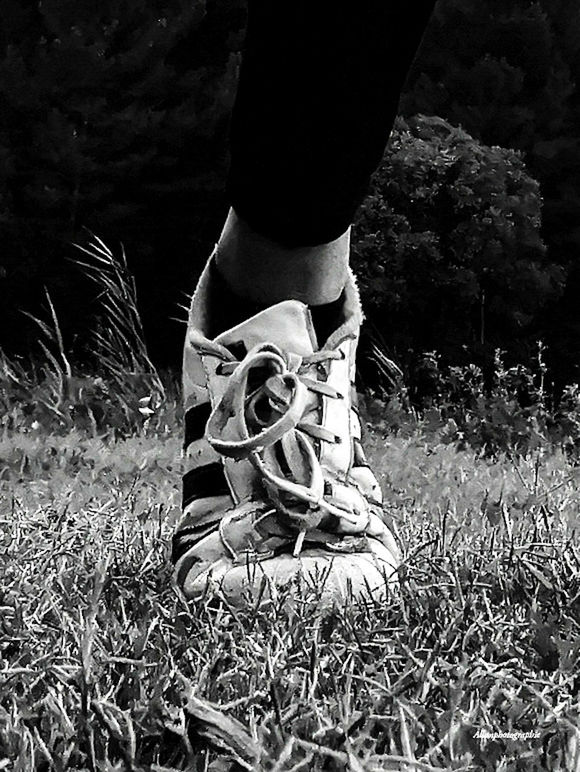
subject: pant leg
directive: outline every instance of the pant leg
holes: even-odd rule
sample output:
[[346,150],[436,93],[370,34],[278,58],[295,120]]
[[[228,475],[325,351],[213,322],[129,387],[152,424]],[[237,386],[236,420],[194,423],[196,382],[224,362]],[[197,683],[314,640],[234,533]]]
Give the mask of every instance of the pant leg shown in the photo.
[[397,113],[399,94],[436,0],[249,0],[248,30],[231,130],[231,167],[228,182],[228,196],[235,211],[257,231],[288,247],[317,245],[334,240],[348,228],[368,188],[370,177],[381,159]]

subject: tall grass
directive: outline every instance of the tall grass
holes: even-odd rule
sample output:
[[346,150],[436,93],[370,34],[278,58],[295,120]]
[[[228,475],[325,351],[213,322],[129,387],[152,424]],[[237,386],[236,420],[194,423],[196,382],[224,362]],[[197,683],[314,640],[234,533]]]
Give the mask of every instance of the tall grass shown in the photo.
[[116,255],[94,234],[86,246],[76,245],[88,259],[77,262],[98,288],[102,311],[98,326],[94,332],[95,352],[109,379],[119,390],[125,390],[131,378],[148,379],[152,397],[162,399],[165,394],[164,386],[155,367],[148,354],[143,326],[138,308],[137,293],[135,280],[128,268],[124,246]]
[[162,424],[166,427],[177,407],[177,392],[174,379],[170,375],[165,383],[148,354],[138,303],[135,281],[129,270],[123,248],[116,256],[97,236],[92,236],[85,246],[78,246],[85,256],[78,264],[98,289],[99,311],[96,315],[88,362],[77,362],[70,356],[59,325],[58,314],[50,296],[46,293],[47,310],[44,317],[28,314],[39,327],[39,355],[28,361],[10,361],[0,350],[0,426],[10,431],[24,431],[36,429],[52,432],[67,432],[74,428],[93,433],[112,432],[118,435],[128,435],[155,426],[158,431]]

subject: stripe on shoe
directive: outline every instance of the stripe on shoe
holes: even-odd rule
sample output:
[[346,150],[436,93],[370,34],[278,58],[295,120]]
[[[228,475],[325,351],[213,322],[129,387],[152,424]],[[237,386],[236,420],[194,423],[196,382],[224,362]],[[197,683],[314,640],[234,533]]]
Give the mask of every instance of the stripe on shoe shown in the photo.
[[173,536],[171,560],[175,563],[192,547],[208,535],[219,528],[219,524],[224,516],[233,506],[230,494],[222,496],[216,496],[208,498],[195,500],[186,508]]
[[186,449],[194,442],[202,439],[205,433],[205,429],[211,413],[211,405],[208,401],[189,408],[186,412],[184,418],[185,427],[184,446]]
[[214,496],[196,500],[190,503],[183,511],[182,517],[177,525],[176,532],[207,523],[219,521],[233,506],[231,495]]
[[[174,569],[174,575],[178,586],[183,589],[186,582],[189,578],[189,583],[213,565],[228,560],[231,562],[225,553],[221,539],[218,533],[210,533],[194,545],[189,547],[176,561]],[[189,576],[192,571],[194,576]]]
[[177,585],[182,589],[189,574],[193,569],[195,565],[198,564],[198,573],[202,573],[207,564],[195,551],[193,548],[188,548],[175,562],[174,574]]
[[195,500],[214,497],[229,494],[230,491],[223,467],[222,462],[215,462],[203,466],[199,466],[192,469],[185,474],[183,478],[182,507],[185,508]]
[[175,533],[172,539],[171,562],[175,564],[184,554],[219,527],[219,517],[217,522],[209,524],[207,523],[181,530]]

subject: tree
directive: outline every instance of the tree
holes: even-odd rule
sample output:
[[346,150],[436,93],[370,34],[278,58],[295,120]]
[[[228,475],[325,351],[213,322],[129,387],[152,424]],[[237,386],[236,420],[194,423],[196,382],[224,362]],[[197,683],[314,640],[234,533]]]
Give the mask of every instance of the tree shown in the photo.
[[0,0],[0,13],[4,21],[0,35],[0,209],[3,296],[15,301],[2,309],[2,328],[22,327],[19,306],[33,306],[45,283],[51,290],[66,326],[73,328],[84,313],[78,278],[65,259],[71,256],[70,242],[82,238],[81,229],[86,225],[110,241],[123,240],[141,278],[164,274],[165,282],[141,281],[142,297],[153,310],[149,317],[149,327],[175,312],[176,288],[192,270],[188,259],[167,259],[179,249],[195,246],[195,232],[210,210],[219,206],[225,168],[227,122],[234,89],[238,42],[234,33],[243,26],[244,16],[235,3],[174,0],[107,0],[97,4],[83,0],[44,0],[36,5]]
[[[406,116],[420,112],[443,117],[487,144],[515,148],[523,152],[527,167],[540,184],[544,201],[542,234],[548,248],[550,260],[561,266],[569,277],[566,297],[573,297],[580,268],[580,192],[577,181],[580,173],[580,141],[578,134],[580,115],[580,7],[575,0],[489,0],[485,4],[473,0],[439,0],[402,101],[402,111]],[[555,355],[551,362],[564,380],[577,376],[578,330],[580,326],[580,308],[568,302],[566,314],[558,303],[547,309],[545,318],[536,320],[536,332],[547,339],[549,350]]]
[[[515,148],[529,153],[537,141],[556,139],[571,129],[569,121],[571,101],[576,91],[575,74],[570,67],[577,64],[578,42],[565,31],[561,22],[555,27],[553,21],[559,14],[549,13],[538,0],[491,0],[484,4],[471,0],[439,0],[402,102],[402,112],[407,115],[419,112],[441,116],[488,144]],[[565,20],[576,27],[575,34],[580,36],[580,15],[576,12]]]
[[403,361],[409,349],[417,351],[437,349],[452,363],[493,352],[495,346],[508,347],[513,355],[525,358],[528,333],[539,313],[561,291],[562,271],[547,259],[545,247],[540,236],[541,202],[538,183],[530,177],[518,152],[483,145],[461,130],[440,119],[419,116],[413,119],[399,120],[383,163],[375,175],[370,195],[362,208],[354,230],[353,257],[368,317],[383,333],[387,343]]

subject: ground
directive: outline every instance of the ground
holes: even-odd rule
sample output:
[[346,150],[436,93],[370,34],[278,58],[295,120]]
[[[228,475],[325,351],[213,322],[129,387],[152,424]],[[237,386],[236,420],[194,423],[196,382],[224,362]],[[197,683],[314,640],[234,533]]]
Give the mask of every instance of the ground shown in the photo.
[[418,427],[394,436],[370,425],[367,444],[405,553],[400,590],[383,606],[319,610],[313,596],[286,598],[239,612],[209,599],[188,605],[171,586],[168,551],[179,502],[179,431],[171,424],[142,428],[129,438],[75,429],[53,435],[33,423],[26,432],[3,431],[0,441],[0,771],[25,772],[36,770],[336,770],[580,770],[579,660],[580,656],[580,555],[574,535],[579,523],[578,471],[557,448],[521,457],[505,454],[492,459],[441,442]]

